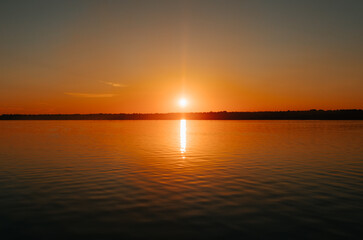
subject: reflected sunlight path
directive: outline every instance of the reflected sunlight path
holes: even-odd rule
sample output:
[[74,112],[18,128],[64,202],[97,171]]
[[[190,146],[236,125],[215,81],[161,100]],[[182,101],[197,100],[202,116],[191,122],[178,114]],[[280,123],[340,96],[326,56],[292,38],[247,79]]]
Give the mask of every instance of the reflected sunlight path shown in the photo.
[[186,121],[187,120],[184,119],[180,120],[180,149],[181,153],[185,153],[186,151]]

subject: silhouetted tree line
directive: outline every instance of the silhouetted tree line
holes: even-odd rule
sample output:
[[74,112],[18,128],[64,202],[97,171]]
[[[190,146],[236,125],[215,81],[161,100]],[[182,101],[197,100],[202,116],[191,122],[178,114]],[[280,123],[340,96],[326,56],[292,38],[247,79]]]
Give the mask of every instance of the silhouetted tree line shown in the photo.
[[123,113],[119,114],[46,114],[35,115],[13,114],[4,114],[0,116],[0,120],[176,120],[180,119],[197,120],[363,120],[363,109],[331,110],[317,110],[313,109],[308,111],[275,111],[253,112],[228,112],[224,111],[220,112],[207,112],[185,113],[161,113],[147,114],[137,113],[127,114]]

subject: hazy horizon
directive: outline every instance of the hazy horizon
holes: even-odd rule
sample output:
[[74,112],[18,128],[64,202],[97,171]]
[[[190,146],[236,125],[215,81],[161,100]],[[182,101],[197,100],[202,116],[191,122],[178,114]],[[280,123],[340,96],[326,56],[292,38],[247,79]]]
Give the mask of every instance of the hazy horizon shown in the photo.
[[113,112],[115,113],[109,112],[101,112],[79,113],[0,113],[0,115],[13,115],[11,114],[18,115],[42,115],[46,114],[55,115],[71,115],[75,114],[76,115],[78,114],[83,115],[104,114],[178,114],[199,113],[223,113],[221,112],[234,113],[232,112],[239,113],[270,112],[297,112],[318,111],[326,111],[324,112],[333,111],[363,111],[363,109],[311,109],[297,110],[290,109],[286,110],[277,110],[273,111],[269,110],[253,111],[228,111],[224,110],[216,111],[210,111],[188,112],[181,111],[177,112]]
[[[41,114],[52,113],[70,113],[169,112],[187,111],[192,112],[219,111],[270,111],[318,109],[362,109],[363,69],[363,1],[357,1],[220,1],[216,0],[176,1],[160,1],[0,1],[0,114],[7,113]],[[182,110],[177,103],[180,98],[186,98],[189,104]]]

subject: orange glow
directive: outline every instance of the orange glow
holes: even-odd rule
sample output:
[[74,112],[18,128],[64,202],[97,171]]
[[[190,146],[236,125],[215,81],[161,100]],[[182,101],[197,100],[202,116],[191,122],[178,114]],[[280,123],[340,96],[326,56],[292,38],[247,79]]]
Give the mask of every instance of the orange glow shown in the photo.
[[[242,14],[221,16],[238,8],[230,8],[234,4],[224,4],[226,9],[217,14],[210,8],[203,7],[203,15],[187,7],[182,11],[172,3],[154,11],[137,5],[133,8],[121,7],[116,4],[110,4],[110,8],[97,8],[80,15],[74,15],[74,22],[64,14],[55,14],[61,18],[56,21],[31,21],[29,28],[9,24],[2,36],[13,36],[16,41],[3,37],[0,42],[4,49],[0,57],[0,114],[105,113],[148,113],[228,111],[271,111],[325,109],[344,109],[363,108],[363,100],[361,92],[363,85],[362,59],[360,54],[361,44],[356,37],[344,35],[349,27],[344,27],[338,35],[350,41],[343,43],[329,35],[308,44],[302,44],[331,31],[317,31],[315,24],[312,31],[303,31],[304,35],[294,34],[295,29],[286,29],[280,24],[276,24],[272,30],[265,30],[250,16]],[[26,21],[28,15],[19,15],[19,22]],[[42,29],[48,29],[49,33],[43,35]],[[59,21],[55,26],[45,26]],[[320,45],[328,40],[333,43]],[[184,101],[175,97],[187,97]],[[307,35],[317,32],[313,37]]]

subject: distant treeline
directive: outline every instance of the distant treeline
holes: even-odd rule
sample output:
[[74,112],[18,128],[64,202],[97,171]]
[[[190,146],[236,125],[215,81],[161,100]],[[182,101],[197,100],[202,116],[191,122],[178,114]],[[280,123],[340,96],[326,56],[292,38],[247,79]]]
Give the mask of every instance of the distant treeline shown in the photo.
[[147,114],[137,113],[127,114],[123,113],[119,114],[48,114],[35,115],[13,114],[5,114],[0,116],[0,120],[177,120],[181,119],[196,120],[363,120],[363,110],[359,109],[343,110],[317,110],[313,109],[308,111],[276,111],[254,112],[228,112],[224,111],[220,112],[208,112],[186,113],[161,113]]

